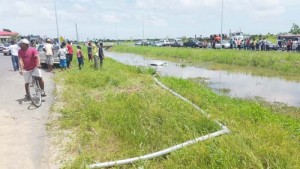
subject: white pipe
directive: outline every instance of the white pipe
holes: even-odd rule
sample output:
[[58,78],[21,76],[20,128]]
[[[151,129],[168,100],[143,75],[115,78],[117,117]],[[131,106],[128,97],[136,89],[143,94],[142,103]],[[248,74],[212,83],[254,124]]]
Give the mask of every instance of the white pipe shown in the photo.
[[89,166],[91,169],[95,168],[106,167],[111,167],[113,166],[127,164],[142,160],[147,160],[162,156],[166,154],[168,154],[172,152],[185,147],[202,141],[215,137],[228,133],[229,133],[229,129],[225,128],[221,130],[204,136],[191,140],[185,142],[177,145],[160,151],[145,155],[137,157],[122,160],[106,162],[89,165]]
[[[220,127],[221,125],[222,130],[217,131],[213,133],[208,134],[204,136],[199,137],[174,146],[168,148],[160,151],[137,157],[120,160],[93,164],[88,166],[92,169],[94,168],[109,167],[110,167],[118,165],[121,165],[133,163],[137,161],[143,160],[147,160],[162,156],[183,148],[196,143],[225,134],[230,133],[230,130],[225,126],[219,122],[215,120],[214,120]],[[155,80],[158,85],[167,90],[177,97],[192,105],[195,109],[199,110],[202,114],[210,118],[210,116],[204,111],[199,107],[190,101],[179,94],[170,89],[157,80],[159,79],[154,77]]]

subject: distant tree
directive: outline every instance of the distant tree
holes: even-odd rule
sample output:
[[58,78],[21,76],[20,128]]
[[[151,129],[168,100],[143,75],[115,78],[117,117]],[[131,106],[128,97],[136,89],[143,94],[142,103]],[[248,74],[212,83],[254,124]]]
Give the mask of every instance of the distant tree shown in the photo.
[[294,23],[293,24],[293,25],[289,33],[294,34],[300,34],[300,29],[299,25],[298,25]]

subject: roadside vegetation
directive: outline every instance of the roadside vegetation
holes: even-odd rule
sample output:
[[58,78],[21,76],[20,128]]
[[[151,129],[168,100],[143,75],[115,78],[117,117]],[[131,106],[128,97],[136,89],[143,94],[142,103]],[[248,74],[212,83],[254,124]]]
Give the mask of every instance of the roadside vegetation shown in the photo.
[[300,81],[300,53],[293,53],[273,51],[250,51],[226,50],[204,49],[178,48],[174,48],[162,47],[164,48],[147,46],[143,47],[139,46],[121,45],[112,47],[111,51],[131,53],[135,53],[148,57],[158,59],[162,59],[180,63],[184,65],[191,65],[205,67],[211,69],[221,69],[238,72],[242,72],[249,73],[257,75],[274,76],[282,77],[289,80]]
[[64,90],[59,98],[63,102],[64,106],[56,109],[62,114],[59,124],[62,130],[71,130],[73,134],[72,141],[69,146],[69,153],[74,155],[75,159],[73,163],[66,165],[66,168],[79,168],[84,164],[90,164],[95,161],[107,161],[139,156],[161,150],[200,136],[219,130],[221,128],[211,120],[207,118],[188,104],[175,97],[155,84],[155,82],[152,77],[153,70],[134,67],[130,67],[122,65],[106,57],[104,69],[98,70],[94,70],[87,62],[82,71],[78,70],[74,65],[72,70],[58,73],[56,77],[58,84],[63,86]]
[[[60,118],[54,124],[58,124],[59,128],[71,132],[70,141],[65,149],[66,156],[73,157],[71,162],[65,164],[63,168],[72,169],[81,168],[94,162],[102,162],[127,158],[142,155],[163,149],[193,138],[198,137],[219,130],[218,126],[211,120],[204,117],[188,104],[178,99],[155,84],[153,78],[154,70],[150,69],[123,65],[109,58],[105,58],[103,68],[95,71],[86,58],[85,66],[81,72],[77,67],[75,60],[73,64],[73,68],[65,72],[58,72],[55,77],[58,87],[62,90],[57,93],[58,102],[60,106],[56,105],[53,110],[61,114]],[[231,133],[191,146],[165,156],[156,159],[119,167],[118,168],[190,168],[293,168],[300,168],[300,116],[300,110],[296,108],[288,108],[282,105],[274,106],[258,101],[237,99],[218,95],[209,88],[206,84],[200,83],[194,79],[186,80],[168,77],[159,77],[162,82],[182,95],[195,103],[216,119],[229,127]]]

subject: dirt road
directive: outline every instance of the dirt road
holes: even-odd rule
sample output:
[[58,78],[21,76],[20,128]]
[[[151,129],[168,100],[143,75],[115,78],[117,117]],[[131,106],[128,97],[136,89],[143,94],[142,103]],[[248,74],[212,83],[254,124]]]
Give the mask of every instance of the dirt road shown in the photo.
[[42,106],[38,108],[33,107],[30,102],[25,102],[23,98],[25,97],[24,81],[23,77],[17,72],[13,72],[10,56],[4,56],[0,53],[0,64],[1,62],[0,71],[0,169],[35,169],[48,168],[47,149],[48,149],[47,142],[46,124],[49,114],[50,107],[53,101],[52,92],[54,88],[54,84],[52,79],[53,75],[52,73],[43,72],[43,76],[45,81],[45,89],[47,96],[43,100]]

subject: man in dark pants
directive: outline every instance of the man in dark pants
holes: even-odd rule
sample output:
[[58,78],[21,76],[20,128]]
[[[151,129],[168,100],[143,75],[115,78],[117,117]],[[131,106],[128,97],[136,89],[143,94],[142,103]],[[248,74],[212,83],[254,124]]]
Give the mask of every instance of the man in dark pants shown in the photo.
[[66,45],[67,49],[68,52],[66,56],[67,60],[67,68],[71,68],[69,67],[72,66],[73,51],[72,45],[70,41],[67,42],[67,47]]
[[12,43],[9,47],[10,52],[11,50],[11,58],[14,71],[18,71],[19,69],[19,63],[18,52],[20,48],[19,47],[15,42],[14,40],[10,43]]
[[100,69],[102,67],[104,56],[103,48],[103,44],[104,43],[100,42],[99,51],[100,65]]

